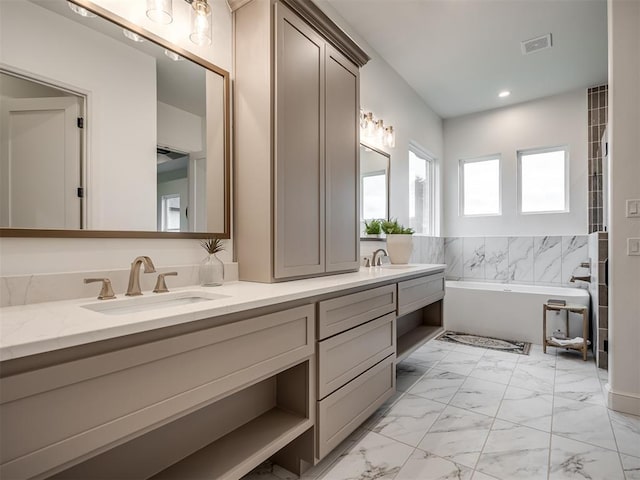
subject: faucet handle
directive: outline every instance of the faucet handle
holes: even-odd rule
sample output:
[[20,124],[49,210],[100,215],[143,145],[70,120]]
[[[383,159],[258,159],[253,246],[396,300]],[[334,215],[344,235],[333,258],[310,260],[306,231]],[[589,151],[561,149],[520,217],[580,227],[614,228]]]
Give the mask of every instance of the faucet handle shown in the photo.
[[165,277],[168,276],[177,276],[179,272],[172,272],[160,273],[157,278],[156,284],[153,290],[154,293],[165,293],[169,292],[166,284]]
[[97,298],[101,300],[115,299],[116,297],[114,293],[110,279],[106,278],[85,278],[83,283],[87,284],[97,282],[102,282],[102,286],[99,294]]

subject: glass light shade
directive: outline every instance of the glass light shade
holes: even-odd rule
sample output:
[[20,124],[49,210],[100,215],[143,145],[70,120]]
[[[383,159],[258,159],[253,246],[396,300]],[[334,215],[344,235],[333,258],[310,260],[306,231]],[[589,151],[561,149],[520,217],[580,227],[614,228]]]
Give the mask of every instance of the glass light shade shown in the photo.
[[147,9],[146,14],[148,18],[157,23],[164,24],[169,24],[173,21],[172,8],[172,0],[147,0]]
[[82,7],[71,2],[67,2],[68,5],[71,10],[75,13],[81,16],[89,18],[93,18],[97,16],[91,12]]
[[375,122],[373,118],[373,114],[372,112],[368,112],[365,116],[365,135],[368,137],[373,137],[375,133]]
[[193,0],[190,17],[191,29],[190,39],[194,44],[202,46],[212,44],[212,21],[211,8],[207,2],[207,0]]
[[393,127],[394,126],[390,126],[385,129],[384,141],[382,142],[387,146],[391,148],[395,148],[395,133]]
[[379,142],[383,143],[384,142],[385,134],[385,129],[382,118],[376,122],[375,127],[375,136]]
[[144,42],[144,38],[133,32],[129,30],[123,28],[123,35],[130,40],[131,40],[138,43]]

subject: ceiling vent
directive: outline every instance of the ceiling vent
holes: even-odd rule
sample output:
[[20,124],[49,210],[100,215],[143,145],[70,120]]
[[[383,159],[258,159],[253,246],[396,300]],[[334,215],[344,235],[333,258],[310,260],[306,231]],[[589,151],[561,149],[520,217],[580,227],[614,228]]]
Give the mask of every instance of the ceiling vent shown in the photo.
[[521,42],[521,49],[523,55],[527,55],[537,51],[547,49],[552,47],[552,43],[551,34],[549,34],[531,39]]

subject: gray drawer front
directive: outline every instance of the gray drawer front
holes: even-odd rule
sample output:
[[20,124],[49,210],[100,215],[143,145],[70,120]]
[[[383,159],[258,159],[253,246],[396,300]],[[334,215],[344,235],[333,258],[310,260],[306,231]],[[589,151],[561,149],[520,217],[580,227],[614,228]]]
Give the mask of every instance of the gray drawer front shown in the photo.
[[399,316],[416,310],[443,298],[444,296],[444,274],[440,273],[398,283],[398,314]]
[[396,285],[392,284],[324,301],[318,303],[318,339],[322,340],[376,318],[396,310]]
[[396,339],[395,328],[395,313],[390,313],[380,318],[318,343],[318,398],[323,398],[344,385],[377,363],[395,352]]
[[317,412],[318,416],[317,430],[318,434],[318,457],[323,458],[360,425],[381,405],[395,393],[395,372],[394,357],[390,356],[354,380],[323,400],[318,402]]

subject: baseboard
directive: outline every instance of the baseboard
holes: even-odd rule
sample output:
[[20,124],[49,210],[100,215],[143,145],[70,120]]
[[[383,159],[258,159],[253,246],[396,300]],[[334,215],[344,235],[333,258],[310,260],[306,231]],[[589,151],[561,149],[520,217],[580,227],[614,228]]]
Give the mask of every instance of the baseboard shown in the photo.
[[640,395],[616,392],[612,390],[610,384],[606,383],[605,388],[607,395],[607,407],[612,410],[633,415],[640,415]]

